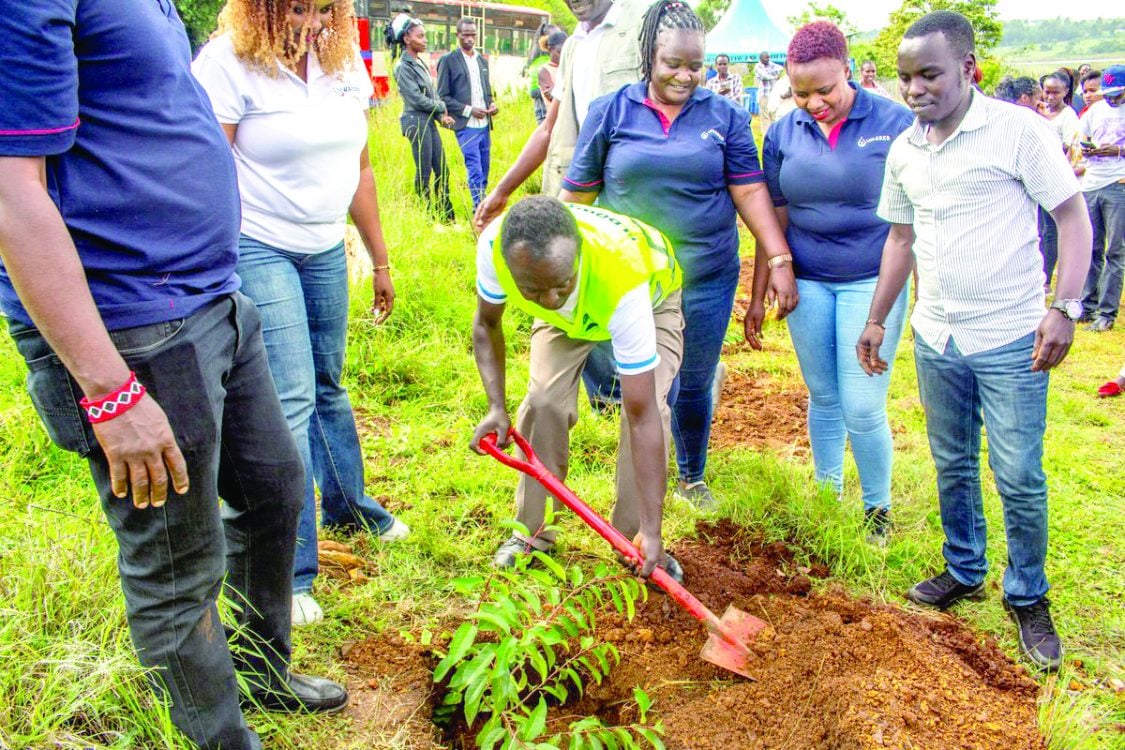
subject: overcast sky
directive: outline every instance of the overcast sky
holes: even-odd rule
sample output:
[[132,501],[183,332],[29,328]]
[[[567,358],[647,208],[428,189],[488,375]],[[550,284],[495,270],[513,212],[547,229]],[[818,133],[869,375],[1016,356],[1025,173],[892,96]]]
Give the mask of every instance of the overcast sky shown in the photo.
[[[999,0],[998,7],[1001,19],[1031,19],[1054,18],[1059,16],[1080,18],[1117,17],[1125,16],[1125,10],[1119,0],[1083,0],[1071,3],[1061,3],[1056,0]],[[873,30],[885,25],[890,13],[901,5],[901,0],[826,0],[844,11],[860,30]],[[762,0],[763,5],[776,24],[783,30],[787,29],[786,17],[799,13],[807,5],[801,0]]]

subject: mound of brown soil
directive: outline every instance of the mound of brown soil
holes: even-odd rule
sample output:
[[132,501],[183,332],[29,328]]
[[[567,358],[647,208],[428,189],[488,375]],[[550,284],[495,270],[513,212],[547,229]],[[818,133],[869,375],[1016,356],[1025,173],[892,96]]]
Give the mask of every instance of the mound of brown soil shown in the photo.
[[[718,614],[731,604],[770,623],[752,645],[758,656],[751,667],[755,680],[739,678],[697,658],[706,635],[696,621],[660,593],[639,606],[633,623],[608,614],[599,621],[599,637],[616,643],[623,660],[600,687],[591,684],[584,698],[551,711],[549,728],[559,732],[578,717],[595,714],[611,725],[636,721],[633,688],[640,685],[654,700],[654,715],[662,721],[669,750],[910,748],[1040,750],[1045,747],[1037,728],[1036,683],[992,643],[982,643],[958,621],[946,615],[912,612],[851,598],[838,590],[813,595],[813,579],[829,575],[824,565],[801,566],[783,543],[762,544],[728,521],[700,527],[701,540],[679,545],[674,553],[684,566],[690,590]],[[434,659],[424,648],[393,637],[355,645],[344,653],[352,673],[362,680],[356,709],[384,740],[393,728],[402,747],[432,748],[437,734],[424,722],[438,699],[428,679]],[[471,732],[461,725],[452,736],[453,748],[476,747]]]
[[760,449],[785,450],[808,448],[807,422],[807,390],[799,380],[779,381],[769,376],[753,375],[732,371],[724,386],[719,407],[714,416],[710,441],[711,450],[737,446],[747,446]]
[[623,661],[602,686],[595,686],[579,704],[565,707],[568,716],[596,713],[609,723],[635,721],[632,688],[641,685],[655,701],[655,711],[665,726],[667,747],[697,750],[741,748],[981,748],[1032,749],[1045,747],[1037,729],[1036,684],[992,643],[983,643],[950,616],[919,614],[849,598],[839,591],[810,596],[810,577],[828,571],[798,567],[783,544],[754,544],[738,527],[725,523],[703,529],[710,542],[694,542],[675,549],[693,593],[719,614],[729,603],[771,624],[753,643],[760,656],[753,665],[754,682],[737,677],[697,658],[706,635],[689,615],[660,595],[651,596],[632,624],[606,617],[600,626],[604,637],[617,641]]

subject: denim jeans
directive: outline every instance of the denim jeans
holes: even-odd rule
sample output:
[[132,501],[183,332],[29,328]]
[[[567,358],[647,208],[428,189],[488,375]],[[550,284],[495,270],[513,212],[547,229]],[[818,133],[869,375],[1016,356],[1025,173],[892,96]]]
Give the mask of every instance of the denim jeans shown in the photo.
[[[118,564],[130,633],[141,663],[151,669],[153,688],[170,700],[172,722],[196,744],[206,749],[260,750],[260,742],[244,721],[239,706],[236,666],[253,685],[270,686],[287,674],[290,652],[290,573],[303,485],[303,468],[271,382],[254,304],[238,293],[215,301],[186,319],[111,332],[112,339],[131,369],[164,411],[188,466],[190,486],[187,495],[172,495],[163,507],[137,510],[130,500],[112,496],[107,460],[79,406],[80,389],[36,329],[11,321],[10,331],[29,368],[28,389],[51,438],[61,447],[87,457],[104,512],[119,545]],[[230,647],[215,604],[225,579],[240,627]]]
[[1091,263],[1083,291],[1083,307],[1085,315],[1115,321],[1120,303],[1125,275],[1125,183],[1116,182],[1102,188],[1084,193],[1087,203],[1093,231],[1093,239]]
[[1043,267],[1045,275],[1045,285],[1049,288],[1052,282],[1058,254],[1058,235],[1057,226],[1050,214],[1040,207],[1038,213],[1039,247],[1043,260]]
[[672,416],[672,427],[679,477],[685,483],[701,481],[705,471],[711,427],[713,406],[711,388],[726,332],[730,321],[739,275],[739,264],[737,258],[725,267],[710,275],[684,284],[682,302],[684,320],[682,364],[669,396]]
[[861,484],[865,508],[889,508],[891,504],[891,479],[893,460],[893,444],[886,411],[886,400],[895,356],[905,323],[909,285],[905,287],[885,320],[886,329],[880,355],[891,367],[882,375],[868,376],[858,364],[855,346],[865,328],[877,278],[835,283],[798,279],[799,305],[787,318],[790,334],[809,393],[808,427],[817,481],[829,484],[838,492],[842,489],[845,445],[850,440]]
[[951,337],[943,354],[936,351],[915,335],[915,353],[920,395],[926,417],[927,434],[936,468],[941,517],[946,539],[943,550],[949,573],[963,585],[975,586],[984,580],[988,567],[986,556],[986,535],[979,467],[982,424],[988,434],[988,459],[1002,502],[1009,558],[1003,581],[1005,596],[1012,605],[1027,606],[1040,600],[1049,589],[1044,570],[1048,539],[1047,486],[1042,464],[1049,373],[1031,371],[1034,332],[1006,346],[967,356],[962,354]]
[[491,140],[489,127],[478,128],[466,127],[461,130],[454,132],[465,161],[469,185],[474,211],[484,197],[489,176]]
[[325,252],[310,254],[286,252],[242,235],[238,268],[243,290],[258,306],[269,364],[286,419],[308,471],[297,539],[293,584],[294,593],[309,592],[318,570],[315,483],[320,489],[323,526],[386,532],[395,519],[364,491],[364,469],[354,417],[347,392],[341,383],[346,347],[349,287],[343,243]]
[[596,412],[607,413],[621,403],[621,390],[611,342],[605,341],[597,344],[589,352],[582,370],[581,377],[586,390],[589,403]]

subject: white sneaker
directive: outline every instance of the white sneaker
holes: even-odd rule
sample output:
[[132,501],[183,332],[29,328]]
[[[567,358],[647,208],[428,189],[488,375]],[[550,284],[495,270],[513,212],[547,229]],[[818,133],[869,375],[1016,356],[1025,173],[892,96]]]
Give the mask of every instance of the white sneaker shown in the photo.
[[302,593],[293,595],[292,602],[291,624],[295,627],[300,627],[313,624],[323,620],[324,616],[323,610],[310,593]]
[[391,527],[385,532],[378,536],[379,540],[383,542],[389,543],[401,540],[409,536],[411,532],[409,527],[399,519],[395,518]]

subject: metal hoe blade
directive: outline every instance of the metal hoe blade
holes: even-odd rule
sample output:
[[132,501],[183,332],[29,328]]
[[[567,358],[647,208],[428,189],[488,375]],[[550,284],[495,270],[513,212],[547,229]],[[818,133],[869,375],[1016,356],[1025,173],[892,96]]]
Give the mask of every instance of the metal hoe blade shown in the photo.
[[719,620],[717,628],[708,627],[709,633],[708,639],[699,656],[704,660],[749,679],[755,679],[749,670],[749,664],[756,656],[747,645],[756,634],[768,626],[766,622],[732,606],[730,605]]

